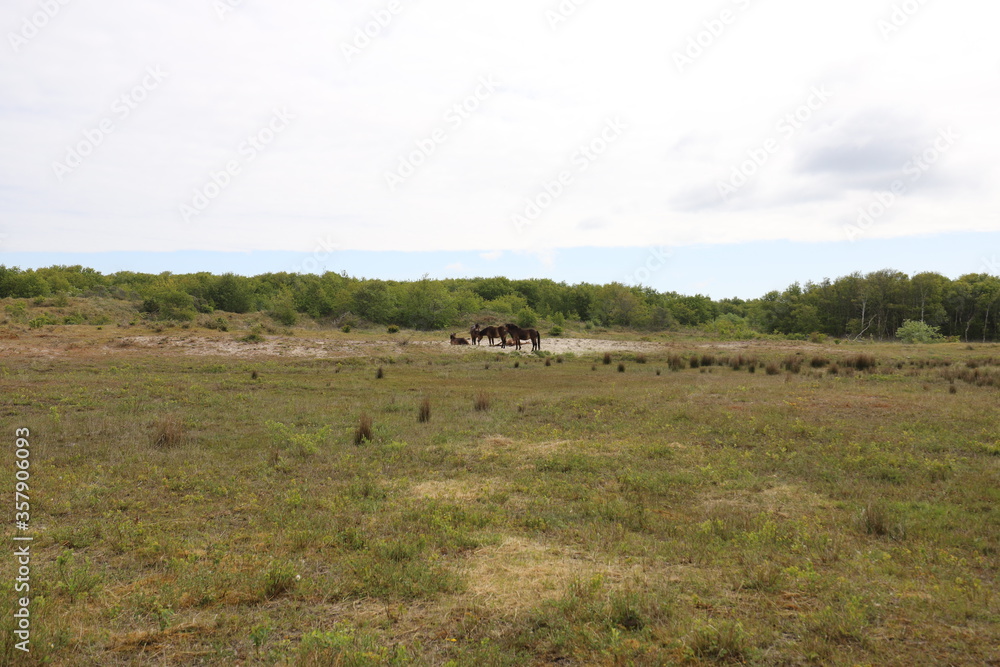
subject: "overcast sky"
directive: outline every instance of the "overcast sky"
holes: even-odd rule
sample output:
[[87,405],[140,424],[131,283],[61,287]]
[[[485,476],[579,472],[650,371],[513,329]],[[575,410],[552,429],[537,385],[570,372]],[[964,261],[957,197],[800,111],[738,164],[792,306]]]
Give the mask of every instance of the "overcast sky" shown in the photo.
[[[1000,94],[1000,3],[984,0],[845,0],[836,3],[783,0],[727,0],[699,3],[592,0],[508,0],[502,4],[451,0],[380,0],[371,2],[226,0],[4,0],[0,19],[0,260],[89,252],[280,250],[314,254],[319,245],[341,251],[463,251],[464,262],[425,267],[429,273],[502,274],[504,256],[533,256],[547,272],[572,248],[671,248],[770,241],[829,242],[831,250],[886,239],[972,232],[970,254],[1000,252],[999,124]],[[844,251],[841,275],[858,269]],[[924,268],[937,268],[931,251]]]

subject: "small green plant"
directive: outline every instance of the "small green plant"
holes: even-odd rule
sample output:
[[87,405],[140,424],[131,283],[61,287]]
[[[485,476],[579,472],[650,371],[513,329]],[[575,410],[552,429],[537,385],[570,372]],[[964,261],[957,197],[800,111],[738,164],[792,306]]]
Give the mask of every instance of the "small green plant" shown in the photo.
[[328,439],[332,428],[328,425],[311,432],[298,432],[292,427],[280,422],[272,420],[266,420],[265,425],[271,433],[273,440],[280,450],[284,450],[301,457],[316,455],[320,452],[322,446]]
[[691,634],[687,641],[688,646],[695,655],[700,658],[721,661],[744,661],[748,656],[750,648],[750,637],[739,622],[735,621],[724,620],[712,625],[699,625]]
[[290,564],[280,563],[273,563],[265,574],[263,584],[263,591],[265,599],[272,599],[284,593],[292,591],[301,577],[295,573],[294,569]]
[[351,325],[350,324],[346,324],[341,327],[341,331],[344,333],[349,333],[352,329]]
[[156,614],[158,625],[160,632],[166,631],[169,627],[171,620],[175,614],[173,610],[163,607],[156,610]]
[[392,324],[394,325],[389,325],[387,328],[387,333],[392,334],[398,333],[400,331],[400,327],[396,325]]
[[90,574],[90,560],[86,560],[84,566],[74,567],[75,556],[72,550],[64,550],[57,558],[56,563],[59,580],[59,588],[69,596],[71,602],[75,602],[78,597],[93,590],[101,582],[101,574]]
[[269,624],[257,624],[250,629],[250,637],[258,656],[263,645],[273,632],[273,627]]

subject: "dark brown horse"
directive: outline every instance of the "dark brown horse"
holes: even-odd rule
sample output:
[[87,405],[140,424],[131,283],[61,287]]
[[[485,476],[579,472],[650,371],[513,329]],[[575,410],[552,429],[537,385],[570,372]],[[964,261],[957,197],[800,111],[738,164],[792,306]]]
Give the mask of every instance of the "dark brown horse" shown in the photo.
[[503,337],[503,333],[501,333],[503,327],[488,326],[479,330],[478,335],[480,340],[484,337],[488,339],[490,346],[494,346],[496,338],[500,338],[502,343]]
[[450,336],[450,345],[469,345],[469,341],[465,338],[457,337],[453,332]]
[[477,345],[483,336],[480,329],[480,325],[477,323],[472,327],[470,329],[470,340],[473,345]]
[[532,345],[532,350],[540,350],[540,335],[537,330],[529,328],[523,329],[514,324],[508,323],[503,326],[511,335],[515,345],[519,351],[522,340],[530,340]]

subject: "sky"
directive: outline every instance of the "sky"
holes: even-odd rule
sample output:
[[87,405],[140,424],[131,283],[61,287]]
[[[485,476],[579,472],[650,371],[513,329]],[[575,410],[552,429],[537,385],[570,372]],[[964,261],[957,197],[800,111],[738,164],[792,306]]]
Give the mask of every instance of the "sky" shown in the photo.
[[648,285],[660,290],[750,298],[789,284],[885,268],[946,273],[996,272],[1000,245],[1000,124],[1000,42],[994,38],[1000,5],[984,0],[845,0],[836,4],[767,0],[672,3],[632,0],[508,0],[501,5],[454,0],[305,1],[221,0],[5,0],[0,15],[0,263],[24,268],[80,263],[104,271],[347,271],[350,275],[398,279],[492,275]]

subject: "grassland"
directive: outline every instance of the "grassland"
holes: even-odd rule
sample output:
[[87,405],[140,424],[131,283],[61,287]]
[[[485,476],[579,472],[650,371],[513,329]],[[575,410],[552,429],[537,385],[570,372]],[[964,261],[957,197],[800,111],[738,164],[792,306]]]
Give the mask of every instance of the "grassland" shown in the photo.
[[[373,343],[353,355],[228,354],[190,353],[176,338],[234,341],[238,334],[198,329],[161,331],[162,345],[136,345],[114,327],[63,326],[35,329],[7,328],[0,368],[4,429],[12,450],[14,427],[32,431],[32,652],[26,656],[12,648],[14,558],[0,561],[0,662],[5,664],[488,665],[561,664],[1000,665],[1000,554],[1000,345],[721,343],[657,336],[643,352],[542,355],[416,344],[439,336],[370,332],[296,334]],[[14,495],[14,457],[0,463],[0,490]]]

